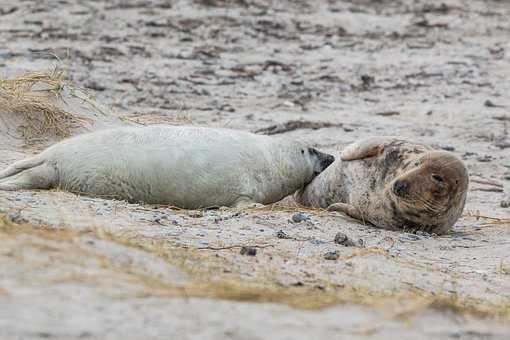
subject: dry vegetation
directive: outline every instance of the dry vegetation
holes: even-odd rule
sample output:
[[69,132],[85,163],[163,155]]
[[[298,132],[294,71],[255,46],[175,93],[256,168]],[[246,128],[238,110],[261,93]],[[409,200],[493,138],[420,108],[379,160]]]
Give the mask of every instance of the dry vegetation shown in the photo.
[[76,115],[65,110],[59,105],[59,101],[63,100],[61,95],[65,87],[73,87],[66,79],[65,72],[61,69],[57,67],[45,72],[29,72],[13,78],[0,78],[0,111],[5,114],[17,115],[22,118],[22,123],[19,128],[19,132],[28,144],[46,138],[64,138],[70,136],[73,129],[74,128],[83,124],[84,120]]
[[[510,307],[470,298],[463,298],[454,293],[435,294],[415,289],[407,291],[380,291],[359,287],[319,282],[314,286],[283,286],[274,280],[274,273],[269,272],[253,280],[247,280],[234,272],[224,272],[225,264],[213,251],[203,251],[174,244],[170,240],[166,241],[158,240],[134,234],[121,234],[113,233],[99,227],[78,231],[26,224],[18,224],[11,222],[7,216],[0,214],[0,238],[15,238],[28,235],[37,239],[55,242],[51,248],[52,252],[65,252],[59,256],[53,256],[54,266],[58,266],[60,261],[68,261],[77,255],[98,258],[103,268],[143,286],[137,297],[198,297],[262,303],[266,302],[281,303],[300,309],[320,309],[344,303],[354,303],[391,311],[391,316],[404,319],[411,318],[431,308],[443,311],[452,311],[459,314],[472,315],[479,317],[498,317],[501,321],[510,320]],[[156,275],[149,274],[141,268],[126,266],[120,266],[101,254],[95,253],[93,249],[84,249],[78,240],[83,237],[91,238],[139,250],[158,257],[173,266],[177,266],[192,278],[189,282],[182,284],[168,283]],[[68,275],[54,282],[96,282],[94,277],[79,275]],[[374,249],[362,249],[351,257],[372,254]],[[31,241],[25,246],[33,246],[36,242]],[[59,248],[58,244],[73,245]],[[507,270],[503,265],[501,270]]]

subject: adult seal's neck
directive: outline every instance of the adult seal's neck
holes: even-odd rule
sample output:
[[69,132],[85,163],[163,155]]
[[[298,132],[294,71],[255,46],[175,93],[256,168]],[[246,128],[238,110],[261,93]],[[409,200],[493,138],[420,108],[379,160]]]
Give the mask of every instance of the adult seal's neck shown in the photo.
[[333,188],[330,188],[332,181],[335,175],[335,172],[337,168],[334,163],[331,165],[318,175],[309,183],[303,188],[297,191],[294,197],[297,203],[307,206],[322,208],[326,208],[333,203],[333,199],[334,193]]

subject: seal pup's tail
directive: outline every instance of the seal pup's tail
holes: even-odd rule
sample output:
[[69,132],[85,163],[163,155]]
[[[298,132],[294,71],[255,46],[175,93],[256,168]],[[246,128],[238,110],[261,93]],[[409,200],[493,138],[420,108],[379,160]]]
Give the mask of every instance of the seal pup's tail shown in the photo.
[[16,162],[4,170],[0,172],[0,190],[40,189],[44,189],[48,188],[53,184],[56,177],[56,173],[54,168],[44,163],[44,159],[39,155]]

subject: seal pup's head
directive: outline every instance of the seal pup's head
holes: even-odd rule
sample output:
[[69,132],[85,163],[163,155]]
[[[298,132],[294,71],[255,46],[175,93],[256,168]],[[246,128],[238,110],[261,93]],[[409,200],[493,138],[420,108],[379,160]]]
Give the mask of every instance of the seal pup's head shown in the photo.
[[403,228],[407,227],[440,234],[448,230],[457,220],[461,215],[465,204],[468,187],[468,172],[464,164],[451,153],[443,151],[432,151],[423,154],[408,164],[399,175],[389,182],[385,189],[393,213],[395,226]]
[[301,153],[303,154],[307,153],[312,163],[313,167],[313,173],[314,177],[318,175],[326,169],[330,165],[335,161],[334,155],[327,154],[319,151],[311,147],[301,149]]
[[276,143],[276,147],[269,148],[264,151],[264,158],[269,161],[269,165],[263,168],[259,168],[256,177],[260,178],[257,188],[257,193],[262,193],[265,200],[260,202],[265,204],[278,201],[287,196],[303,188],[312,181],[315,177],[326,169],[335,160],[333,156],[319,151],[305,143],[301,141],[290,140],[286,138],[280,138],[278,139],[272,139],[272,143]]
[[287,171],[289,176],[296,176],[301,178],[301,187],[312,181],[315,177],[325,170],[328,166],[332,164],[335,160],[334,156],[320,151],[310,146],[307,143],[299,141],[292,141],[289,143],[281,143],[280,146],[283,150],[284,157],[279,157],[279,162],[288,165],[284,167]]
[[324,153],[304,143],[300,142],[294,142],[291,147],[294,153],[293,158],[299,162],[295,162],[300,165],[305,172],[305,180],[304,184],[308,184],[310,182],[318,175],[322,172],[330,165],[335,161],[335,157],[332,155]]

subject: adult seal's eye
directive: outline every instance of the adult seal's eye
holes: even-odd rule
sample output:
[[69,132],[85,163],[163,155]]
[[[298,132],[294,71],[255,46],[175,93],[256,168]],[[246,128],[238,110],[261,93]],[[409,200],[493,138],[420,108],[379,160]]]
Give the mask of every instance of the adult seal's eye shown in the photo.
[[444,182],[444,178],[442,176],[435,174],[433,174],[432,177],[433,180],[439,183],[443,183]]
[[301,154],[304,154],[305,153],[304,149],[301,149]]

